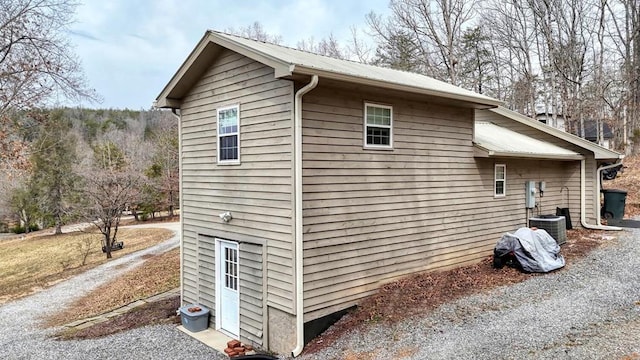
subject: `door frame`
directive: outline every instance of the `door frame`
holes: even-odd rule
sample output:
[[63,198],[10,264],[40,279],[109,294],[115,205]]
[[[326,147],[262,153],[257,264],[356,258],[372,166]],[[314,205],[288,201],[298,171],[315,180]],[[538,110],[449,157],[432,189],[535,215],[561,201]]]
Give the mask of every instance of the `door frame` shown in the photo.
[[[234,241],[218,238],[216,236],[215,241],[215,299],[216,307],[215,312],[215,324],[216,330],[220,331],[234,338],[239,338],[240,334],[240,264],[239,262],[240,258],[239,243]],[[237,322],[238,326],[235,333],[227,329],[222,329],[221,325],[222,299],[221,293],[222,289],[221,281],[223,280],[221,276],[223,272],[223,258],[221,248],[222,248],[222,244],[231,245],[236,248],[238,259],[238,306],[237,312],[238,316]]]

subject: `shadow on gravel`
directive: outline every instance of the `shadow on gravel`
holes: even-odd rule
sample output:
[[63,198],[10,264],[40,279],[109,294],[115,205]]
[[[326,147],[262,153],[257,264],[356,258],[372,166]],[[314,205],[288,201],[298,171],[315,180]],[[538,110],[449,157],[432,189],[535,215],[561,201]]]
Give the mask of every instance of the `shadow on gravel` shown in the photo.
[[608,225],[617,226],[625,228],[640,228],[640,221],[638,220],[622,219],[624,220],[608,220]]

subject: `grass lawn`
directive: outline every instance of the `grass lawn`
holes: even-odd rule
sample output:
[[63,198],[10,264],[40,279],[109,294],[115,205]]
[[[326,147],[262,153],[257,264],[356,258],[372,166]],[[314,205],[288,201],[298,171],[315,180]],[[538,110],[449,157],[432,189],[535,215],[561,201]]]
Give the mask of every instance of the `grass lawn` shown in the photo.
[[[96,233],[77,232],[69,234],[53,235],[30,235],[23,239],[0,240],[0,304],[31,294],[41,289],[106,262],[106,257],[101,250],[101,234]],[[129,229],[123,228],[118,230],[118,240],[125,242],[125,248],[111,253],[114,259],[159,243],[171,237],[173,232],[163,229]]]

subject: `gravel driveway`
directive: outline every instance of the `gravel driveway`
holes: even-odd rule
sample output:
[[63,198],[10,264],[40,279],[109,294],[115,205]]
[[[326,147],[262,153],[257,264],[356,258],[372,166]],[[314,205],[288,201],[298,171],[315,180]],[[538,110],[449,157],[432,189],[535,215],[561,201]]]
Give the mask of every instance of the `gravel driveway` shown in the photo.
[[[328,349],[315,354],[303,355],[302,359],[599,359],[620,358],[640,353],[640,229],[621,233],[619,239],[590,255],[577,264],[569,264],[567,269],[479,295],[468,297],[441,307],[425,318],[414,318],[393,326],[373,326],[367,330],[346,335]],[[37,329],[38,317],[52,312],[105,281],[103,274],[107,267],[110,277],[139,264],[141,255],[147,252],[164,251],[177,245],[177,237],[155,247],[111,262],[35,295],[0,307],[0,358],[8,359],[228,359],[171,326],[151,326],[95,340],[71,341],[56,341],[48,338],[50,331]],[[120,264],[126,264],[126,268],[115,270]]]
[[[56,329],[44,330],[38,328],[39,318],[52,313],[103,283],[108,281],[142,263],[141,256],[151,253],[162,253],[178,246],[180,241],[177,235],[170,239],[153,247],[119,258],[34,295],[0,306],[0,359],[63,359],[67,360],[78,359],[197,359],[226,359],[224,357],[178,330],[173,325],[146,327],[99,339],[78,341],[57,341],[48,337]],[[177,232],[180,227],[177,223],[148,224],[140,227],[167,228]]]

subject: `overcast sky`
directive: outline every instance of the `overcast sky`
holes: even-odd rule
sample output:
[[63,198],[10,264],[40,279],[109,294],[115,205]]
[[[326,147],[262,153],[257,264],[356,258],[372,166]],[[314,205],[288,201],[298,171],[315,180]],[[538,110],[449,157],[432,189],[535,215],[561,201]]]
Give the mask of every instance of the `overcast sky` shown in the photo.
[[350,37],[350,26],[365,29],[365,16],[368,12],[385,13],[389,0],[273,0],[269,1],[249,0],[85,0],[77,9],[76,21],[71,27],[70,41],[76,46],[75,51],[81,61],[90,86],[104,98],[102,104],[79,104],[88,107],[110,108],[149,109],[156,97],[201,38],[207,29],[224,31],[230,28],[247,27],[258,20],[268,33],[282,36],[284,44],[295,47],[298,41],[312,37],[317,41],[333,33],[338,40],[345,43]]

